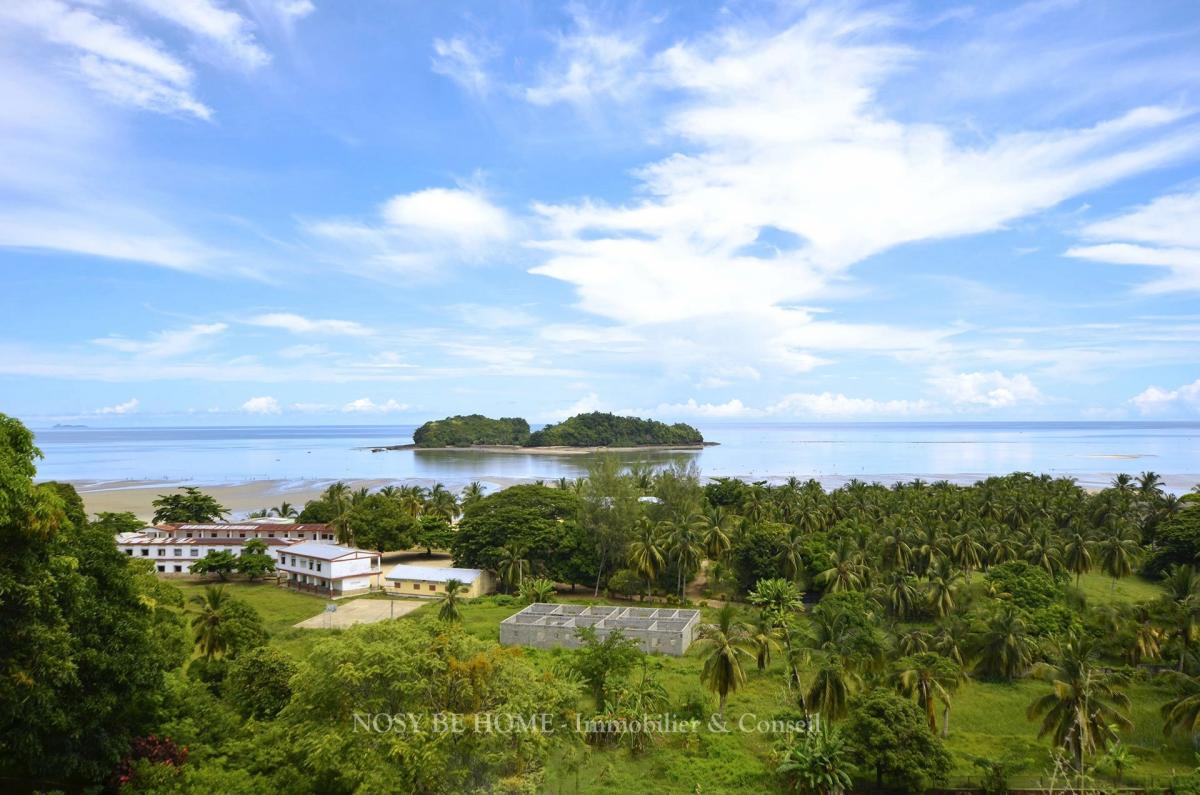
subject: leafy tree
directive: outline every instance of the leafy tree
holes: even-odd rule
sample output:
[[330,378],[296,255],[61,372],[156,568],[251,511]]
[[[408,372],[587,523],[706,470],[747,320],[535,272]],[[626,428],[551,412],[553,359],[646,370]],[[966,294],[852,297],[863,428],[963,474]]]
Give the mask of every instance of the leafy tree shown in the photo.
[[601,456],[589,466],[588,473],[579,501],[579,524],[592,540],[598,565],[595,574],[594,595],[598,595],[606,574],[625,564],[630,528],[638,525],[642,512],[637,491],[631,479],[622,476],[619,462],[615,456]]
[[229,510],[218,503],[216,499],[194,487],[181,487],[182,494],[168,494],[160,495],[151,503],[155,509],[153,517],[154,524],[169,523],[204,523],[220,521],[224,516],[229,515]]
[[861,767],[874,772],[877,787],[888,785],[916,794],[944,780],[951,770],[951,758],[939,739],[929,731],[925,717],[915,703],[884,689],[876,689],[854,706],[843,732],[851,756]]
[[145,523],[130,512],[101,512],[96,514],[96,519],[90,524],[96,528],[101,529],[115,536],[121,533],[136,532],[145,527]]
[[362,547],[380,552],[409,549],[416,545],[419,531],[418,523],[403,507],[399,501],[377,493],[369,495],[347,508],[344,521],[347,526],[353,528],[354,542]]
[[226,695],[244,717],[271,719],[289,702],[292,693],[290,681],[297,671],[297,665],[289,655],[273,647],[258,647],[238,656],[229,667],[226,684]]
[[1200,557],[1200,501],[1175,513],[1158,526],[1156,536],[1156,553],[1147,560],[1143,569],[1145,575],[1151,577],[1160,577],[1174,565],[1193,565]]
[[179,592],[149,575],[115,547],[109,527],[88,525],[66,485],[34,485],[36,450],[31,433],[18,421],[0,413],[0,599],[0,777],[35,783],[39,788],[72,790],[101,783],[136,738],[150,733],[156,720],[165,672],[182,664],[181,625],[171,597]]
[[1048,572],[1023,561],[1014,561],[990,567],[986,575],[986,580],[1002,598],[1029,612],[1050,605],[1060,600],[1063,595],[1063,589]]
[[241,555],[237,556],[235,569],[239,573],[244,575],[252,581],[259,577],[267,575],[275,570],[275,559],[266,552],[267,548],[265,543],[260,539],[250,539],[245,545]]
[[209,551],[204,557],[189,566],[190,572],[194,574],[217,574],[222,582],[226,581],[231,573],[238,569],[238,556],[227,550]]
[[718,611],[716,623],[700,625],[694,647],[698,649],[702,661],[701,682],[719,696],[718,714],[723,714],[728,694],[737,691],[746,681],[746,674],[742,664],[743,659],[751,660],[755,658],[748,628],[738,620],[737,609],[732,605],[727,604]]
[[798,650],[795,643],[792,624],[794,619],[803,609],[802,595],[793,582],[780,578],[759,580],[748,596],[751,603],[760,607],[763,613],[778,630],[783,639],[789,671],[788,686],[799,686],[799,673],[796,660]]
[[1026,711],[1031,720],[1042,720],[1038,737],[1050,736],[1055,747],[1064,749],[1070,756],[1076,771],[1081,772],[1086,758],[1103,752],[1107,746],[1117,740],[1116,731],[1133,727],[1127,715],[1130,705],[1128,697],[1120,691],[1118,677],[1097,667],[1095,647],[1087,640],[1076,638],[1062,644],[1057,664],[1041,663],[1033,673],[1036,677],[1050,683],[1052,691],[1034,701]]
[[607,702],[609,682],[623,679],[644,656],[636,641],[625,637],[620,630],[613,631],[602,640],[598,639],[595,629],[591,627],[581,627],[575,632],[582,645],[573,651],[569,659],[569,666],[587,685],[598,706]]
[[454,536],[454,530],[449,521],[442,516],[422,515],[419,520],[415,541],[416,545],[424,547],[430,556],[434,549],[443,550],[449,550],[453,544]]
[[537,485],[517,485],[485,497],[468,509],[460,522],[452,546],[455,565],[500,570],[505,548],[510,546],[520,549],[536,570],[557,582],[574,583],[589,581],[596,576],[597,568],[593,542],[577,522],[581,506],[579,497],[570,492]]
[[452,622],[461,622],[462,612],[463,593],[468,589],[462,581],[451,578],[446,581],[444,592],[439,597],[438,617],[443,621]]

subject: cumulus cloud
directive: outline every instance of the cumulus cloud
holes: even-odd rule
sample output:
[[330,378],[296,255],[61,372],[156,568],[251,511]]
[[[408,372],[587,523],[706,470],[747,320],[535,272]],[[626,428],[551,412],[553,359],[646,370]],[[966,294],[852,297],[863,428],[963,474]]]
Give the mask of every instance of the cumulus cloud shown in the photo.
[[381,403],[376,403],[369,398],[365,397],[346,403],[341,410],[346,413],[386,413],[401,412],[411,408],[406,404],[400,403],[393,399],[389,399]]
[[354,321],[331,319],[310,319],[294,313],[270,313],[251,317],[247,322],[252,325],[285,330],[297,334],[317,334],[324,335],[367,336],[374,334],[372,330]]
[[934,405],[924,400],[878,400],[871,398],[849,397],[843,394],[826,391],[821,393],[793,393],[768,407],[766,412],[773,415],[783,415],[803,418],[811,416],[830,417],[902,416],[926,414],[934,410]]
[[1067,256],[1114,264],[1147,266],[1166,271],[1168,275],[1157,278],[1141,286],[1141,292],[1156,293],[1200,290],[1200,191],[1190,193],[1167,195],[1119,216],[1087,225],[1081,231],[1081,237],[1093,243],[1072,247],[1066,252]]
[[228,326],[222,322],[209,324],[195,324],[183,329],[168,330],[157,333],[145,340],[135,340],[114,336],[94,339],[92,343],[118,351],[149,358],[168,358],[192,352],[208,345],[214,338],[227,330]]
[[936,375],[930,378],[930,383],[956,405],[992,408],[1007,408],[1023,403],[1043,403],[1044,397],[1026,374],[1007,376],[999,371]]
[[516,238],[519,226],[509,213],[494,203],[478,187],[432,188],[392,197],[379,208],[377,221],[369,223],[350,219],[328,219],[307,224],[307,230],[318,238],[337,247],[332,256],[344,258],[348,254],[353,254],[356,262],[368,264],[374,271],[410,273],[434,272],[439,266],[480,262],[495,255]]
[[1152,385],[1128,401],[1135,406],[1142,414],[1147,415],[1167,413],[1200,411],[1200,378],[1192,383],[1183,385],[1173,389],[1165,389]]
[[735,398],[721,404],[705,403],[699,403],[694,399],[689,398],[685,403],[660,403],[652,413],[656,416],[675,417],[726,418],[753,416],[762,413],[744,405],[741,400]]
[[252,414],[266,415],[281,414],[281,406],[276,398],[269,396],[261,396],[259,397],[253,397],[244,402],[241,407],[242,411]]
[[138,398],[133,398],[128,401],[111,406],[99,408],[94,412],[99,415],[122,415],[134,413],[138,410],[139,402]]

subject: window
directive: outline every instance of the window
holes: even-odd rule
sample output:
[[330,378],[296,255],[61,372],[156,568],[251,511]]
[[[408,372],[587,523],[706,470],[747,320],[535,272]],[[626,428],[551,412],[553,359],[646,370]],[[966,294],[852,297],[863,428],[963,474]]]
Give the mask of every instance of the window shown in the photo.
[[187,532],[186,535],[187,538],[192,538],[193,536],[194,535],[190,532]]
[[133,554],[133,549],[130,548],[125,550],[127,555],[132,556]]
[[161,573],[166,571],[165,570],[165,566],[163,565],[158,565],[157,567],[157,571]]
[[145,556],[149,556],[149,550],[147,549],[142,549],[141,551],[141,555],[145,557]]
[[321,563],[317,563],[316,565],[316,569],[319,573],[322,569],[322,565]]
[[158,556],[162,557],[166,555],[166,550],[162,548],[157,549]]
[[174,572],[179,573],[183,572],[182,571],[182,566],[180,565],[175,565],[174,568]]
[[192,557],[199,557],[199,549],[195,548],[193,548],[189,550],[191,558]]
[[413,583],[413,586],[414,590],[420,590],[421,585],[419,584],[421,583]]
[[275,534],[273,533],[269,533],[268,536],[270,538],[274,538],[275,536]]
[[211,538],[217,538],[218,536],[219,535],[215,532],[212,532],[210,535]]
[[184,553],[183,554],[183,549],[177,548],[173,550],[173,553],[175,557],[182,557]]
[[240,538],[245,538],[246,536],[247,535],[243,532],[238,534]]

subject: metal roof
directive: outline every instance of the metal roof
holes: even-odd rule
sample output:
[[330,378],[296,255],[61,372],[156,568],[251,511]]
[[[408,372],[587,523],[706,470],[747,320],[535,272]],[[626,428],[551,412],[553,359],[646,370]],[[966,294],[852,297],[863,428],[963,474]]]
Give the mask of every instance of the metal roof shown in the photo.
[[310,541],[305,541],[287,546],[287,554],[292,555],[301,555],[307,557],[325,560],[335,560],[345,557],[359,554],[364,555],[375,556],[376,553],[365,550],[322,542]]
[[385,579],[392,580],[416,580],[434,582],[445,582],[451,579],[455,579],[467,584],[473,583],[482,574],[482,570],[476,569],[406,565],[402,564],[394,567],[385,575]]

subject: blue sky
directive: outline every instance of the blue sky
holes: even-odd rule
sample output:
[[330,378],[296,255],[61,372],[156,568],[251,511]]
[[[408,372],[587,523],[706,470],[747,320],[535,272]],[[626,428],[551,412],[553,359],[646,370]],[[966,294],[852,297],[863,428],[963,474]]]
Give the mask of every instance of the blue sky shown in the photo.
[[1182,2],[875,3],[452,3],[302,0],[8,0],[0,19],[0,410],[36,423],[192,424],[405,422],[469,411],[547,421],[591,408],[689,420],[1151,419],[1200,417],[1200,5]]

